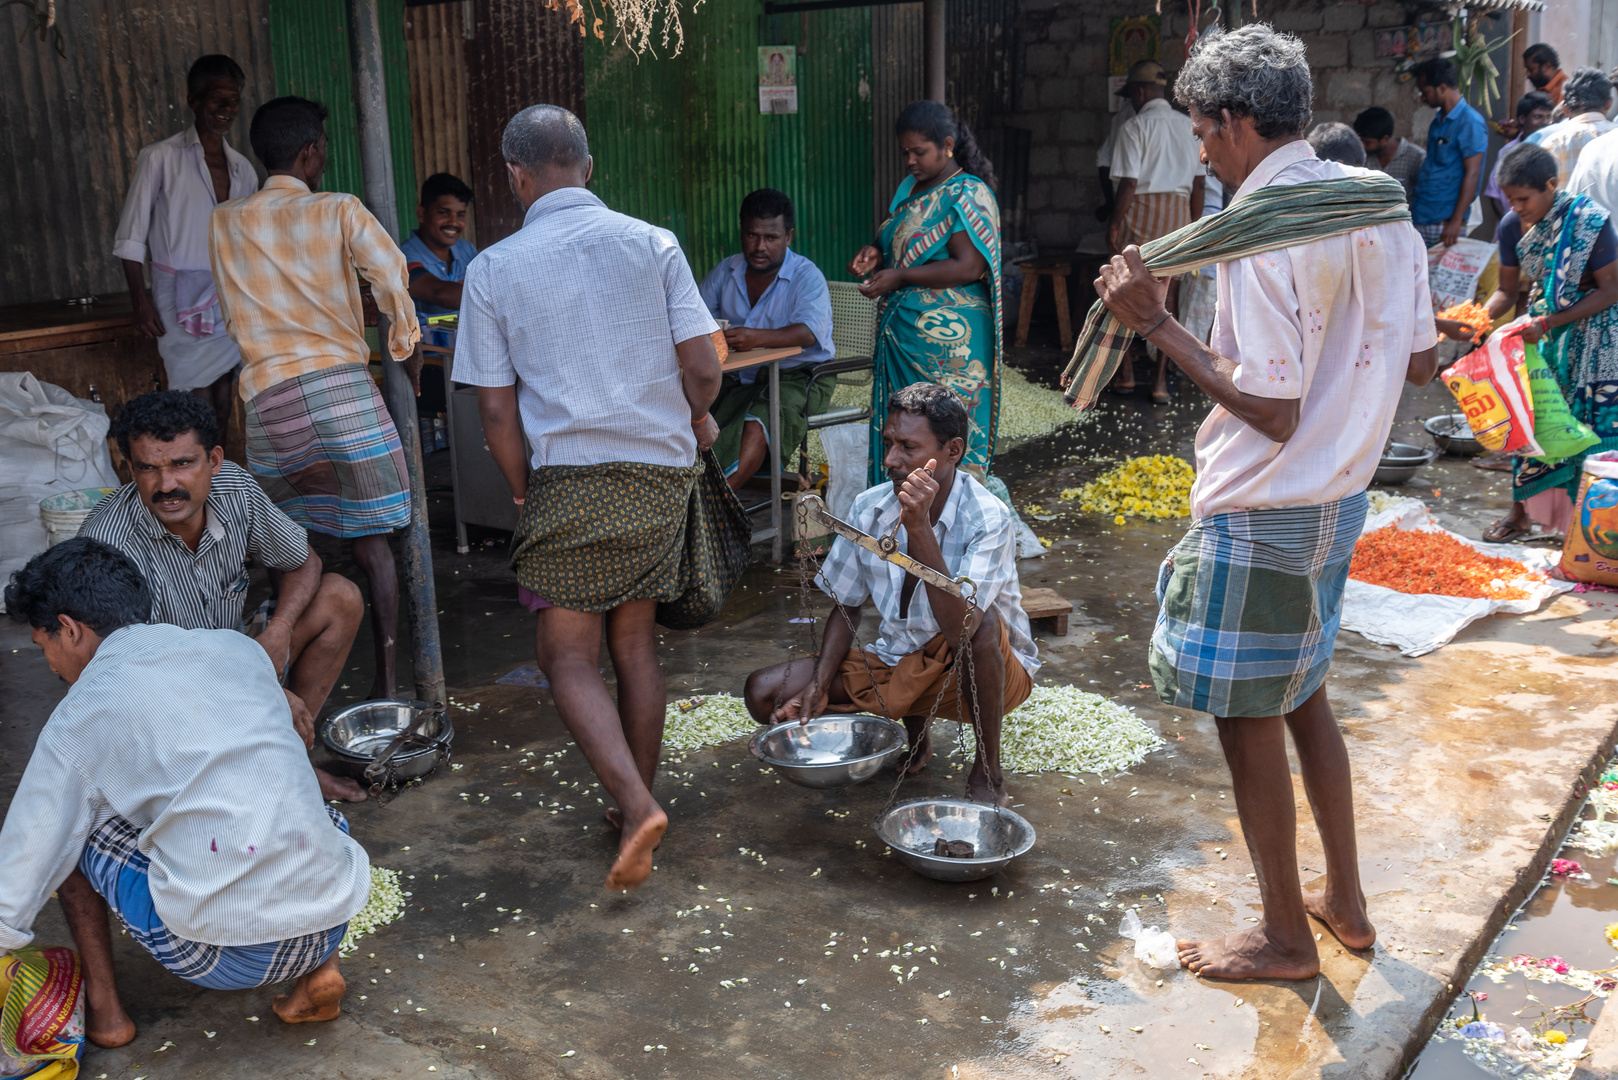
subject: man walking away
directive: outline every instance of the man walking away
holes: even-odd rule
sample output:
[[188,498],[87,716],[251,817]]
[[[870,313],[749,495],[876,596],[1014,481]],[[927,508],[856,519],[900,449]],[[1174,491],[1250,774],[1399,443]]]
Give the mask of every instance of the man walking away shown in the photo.
[[216,209],[211,234],[212,264],[228,329],[244,354],[240,393],[247,406],[247,466],[286,515],[307,529],[351,540],[354,559],[369,579],[376,672],[370,698],[393,697],[399,584],[387,534],[410,523],[412,499],[398,432],[370,375],[358,277],[370,282],[379,308],[391,319],[388,355],[407,364],[413,383],[420,374],[419,330],[407,283],[405,258],[385,231],[355,195],[317,192],[327,159],[326,107],[300,97],[279,97],[256,112],[249,133],[255,153],[270,173],[262,192]]
[[1584,194],[1606,209],[1613,217],[1618,217],[1618,130],[1599,137],[1586,145],[1567,187],[1570,195]]
[[[227,438],[235,378],[242,359],[220,316],[208,249],[210,217],[217,204],[254,193],[259,183],[251,163],[224,140],[239,115],[245,74],[229,56],[213,54],[195,60],[187,75],[187,103],[195,119],[183,132],[141,149],[115,237],[114,254],[122,261],[138,329],[155,339],[164,364],[168,389],[190,391],[213,407],[222,442]],[[152,265],[152,289],[146,289],[143,267],[149,254]]]
[[1407,201],[1413,201],[1417,177],[1426,159],[1426,152],[1415,144],[1395,134],[1395,120],[1391,112],[1379,106],[1374,106],[1358,113],[1352,126],[1360,138],[1367,155],[1367,166],[1384,172],[1400,182],[1405,191]]
[[1439,110],[1428,128],[1426,157],[1417,178],[1411,210],[1414,224],[1428,246],[1452,247],[1464,232],[1473,199],[1479,191],[1483,155],[1488,145],[1487,127],[1484,118],[1459,95],[1456,67],[1449,59],[1434,57],[1417,64],[1413,69],[1422,103]]
[[1568,115],[1566,119],[1543,128],[1526,139],[1528,143],[1540,145],[1556,158],[1559,170],[1558,186],[1567,186],[1582,151],[1592,141],[1618,127],[1604,115],[1611,104],[1612,84],[1605,73],[1593,67],[1575,69],[1564,86],[1563,111]]
[[[1166,76],[1160,64],[1146,59],[1132,66],[1125,88],[1137,114],[1121,127],[1113,157],[1112,173],[1118,180],[1116,203],[1109,231],[1110,250],[1117,252],[1127,245],[1140,245],[1179,229],[1200,217],[1205,180],[1187,117],[1173,108],[1164,96]],[[1151,399],[1159,404],[1169,401],[1166,384],[1166,359],[1159,353]],[[1178,311],[1178,280],[1170,284],[1169,309]],[[1125,370],[1116,388],[1126,390],[1134,386],[1132,372]]]
[[[1197,436],[1191,528],[1161,568],[1160,605],[1149,661],[1161,701],[1214,714],[1232,777],[1237,813],[1260,886],[1263,922],[1227,937],[1180,943],[1180,963],[1200,975],[1223,978],[1311,978],[1321,966],[1308,916],[1319,918],[1350,949],[1366,949],[1375,939],[1358,878],[1350,761],[1324,688],[1339,623],[1342,594],[1367,505],[1364,491],[1379,460],[1405,380],[1424,385],[1437,371],[1425,252],[1412,228],[1398,220],[1237,259],[1217,267],[1220,303],[1210,345],[1204,346],[1164,311],[1165,284],[1150,277],[1134,247],[1112,260],[1096,283],[1102,300],[1128,328],[1151,337],[1216,403]],[[1319,160],[1300,135],[1310,116],[1312,86],[1303,44],[1295,38],[1257,24],[1200,39],[1175,84],[1178,98],[1188,107],[1209,168],[1240,201],[1265,187],[1316,181],[1362,184],[1360,171]],[[1320,892],[1303,893],[1297,864],[1294,790],[1284,742],[1290,729],[1324,850],[1328,876]]]
[[1324,122],[1315,126],[1310,132],[1307,140],[1319,159],[1357,167],[1364,167],[1367,162],[1367,152],[1356,132],[1348,125],[1338,122]]
[[1563,102],[1564,87],[1568,79],[1568,74],[1560,69],[1558,55],[1554,48],[1544,43],[1534,43],[1524,50],[1523,57],[1526,76],[1536,89],[1546,92],[1555,107]]
[[[511,559],[518,583],[537,597],[535,657],[551,683],[556,709],[617,806],[606,815],[623,836],[605,887],[624,890],[644,883],[669,818],[652,796],[666,703],[654,621],[657,603],[677,599],[686,588],[685,533],[693,487],[702,467],[694,461],[718,436],[708,410],[719,390],[721,370],[711,335],[717,330],[673,234],[610,210],[586,188],[592,168],[585,131],[577,116],[555,105],[534,105],[517,114],[503,131],[502,150],[513,189],[526,210],[523,228],[473,259],[464,282],[455,379],[477,386],[485,438],[521,509]],[[610,695],[598,669],[603,624],[616,679],[617,701]]]

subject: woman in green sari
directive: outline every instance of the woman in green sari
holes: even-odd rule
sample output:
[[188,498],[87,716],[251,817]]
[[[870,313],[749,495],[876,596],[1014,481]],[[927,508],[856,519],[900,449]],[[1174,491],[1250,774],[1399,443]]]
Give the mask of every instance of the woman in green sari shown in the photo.
[[1548,532],[1565,532],[1571,522],[1583,461],[1589,454],[1618,449],[1618,238],[1606,210],[1583,195],[1573,196],[1557,190],[1557,159],[1540,147],[1525,144],[1508,154],[1499,167],[1499,182],[1513,210],[1499,224],[1500,283],[1487,308],[1496,319],[1515,303],[1520,281],[1529,290],[1527,341],[1536,342],[1574,417],[1590,427],[1600,441],[1582,453],[1549,464],[1528,458],[1513,458],[1513,506],[1511,512],[1482,535],[1485,540],[1502,543],[1528,535],[1536,522]]
[[992,166],[978,148],[970,130],[942,103],[918,100],[901,113],[894,128],[910,174],[899,186],[875,244],[863,247],[848,264],[851,275],[868,279],[860,286],[862,294],[879,300],[879,325],[873,365],[873,406],[868,482],[873,486],[885,480],[881,435],[889,394],[915,382],[928,381],[947,386],[961,397],[971,421],[963,467],[985,480],[994,453],[999,403],[998,367],[1002,352],[1000,229]]

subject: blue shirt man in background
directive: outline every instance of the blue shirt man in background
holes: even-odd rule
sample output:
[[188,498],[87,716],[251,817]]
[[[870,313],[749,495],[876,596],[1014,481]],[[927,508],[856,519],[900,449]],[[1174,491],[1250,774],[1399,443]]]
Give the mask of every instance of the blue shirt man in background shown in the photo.
[[1426,157],[1417,176],[1411,208],[1414,224],[1427,245],[1452,246],[1463,234],[1473,200],[1480,190],[1482,162],[1489,141],[1485,119],[1458,92],[1456,65],[1446,58],[1432,58],[1416,65],[1413,71],[1423,103],[1440,111],[1428,128]]
[[700,295],[714,317],[730,323],[724,332],[733,353],[762,348],[802,347],[802,353],[780,364],[780,433],[769,431],[769,379],[759,377],[762,367],[727,375],[711,413],[721,432],[713,447],[734,491],[759,471],[773,442],[785,469],[806,435],[808,414],[827,411],[836,379],[825,377],[809,385],[810,367],[833,358],[831,303],[826,279],[812,261],[789,250],[796,229],[793,203],[783,192],[765,188],[746,195],[739,210],[742,253],[722,259],[700,284]]
[[428,317],[456,313],[460,309],[463,279],[468,265],[478,250],[465,236],[467,212],[474,195],[468,185],[451,174],[439,173],[431,176],[423,183],[417,213],[419,225],[400,246],[406,258],[410,294],[414,301],[421,326],[423,343],[451,347],[455,336],[452,330],[430,328]]

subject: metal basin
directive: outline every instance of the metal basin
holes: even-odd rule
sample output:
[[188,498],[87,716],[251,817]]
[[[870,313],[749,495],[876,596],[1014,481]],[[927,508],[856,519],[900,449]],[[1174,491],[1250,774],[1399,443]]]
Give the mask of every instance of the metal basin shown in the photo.
[[1398,485],[1406,483],[1437,456],[1438,452],[1409,444],[1390,443],[1384,453],[1373,478],[1373,483],[1381,485]]
[[807,787],[821,789],[847,786],[868,780],[906,749],[907,737],[904,725],[881,717],[863,714],[823,716],[804,723],[794,720],[764,728],[754,735],[749,745],[753,755],[792,782]]
[[[1037,834],[1030,823],[1012,810],[961,798],[931,797],[900,802],[885,813],[875,827],[880,838],[906,865],[929,878],[963,883],[989,877],[1032,848]],[[974,845],[976,856],[967,860],[932,854],[937,840],[965,841]]]
[[1460,456],[1468,456],[1482,453],[1485,448],[1474,436],[1465,414],[1447,414],[1432,417],[1424,422],[1424,428],[1433,439],[1439,451]]
[[403,732],[420,722],[424,712],[434,714],[425,720],[422,733],[427,745],[406,745],[395,754],[390,764],[392,781],[404,781],[427,775],[442,761],[448,761],[454,732],[451,721],[442,710],[423,702],[383,700],[359,703],[341,711],[322,722],[319,731],[321,741],[337,760],[338,770],[355,779],[364,780],[367,766]]

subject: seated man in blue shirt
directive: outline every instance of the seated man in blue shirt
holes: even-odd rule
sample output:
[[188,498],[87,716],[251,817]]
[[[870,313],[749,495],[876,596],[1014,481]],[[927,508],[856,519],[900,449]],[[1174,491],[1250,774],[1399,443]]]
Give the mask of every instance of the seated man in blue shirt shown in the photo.
[[725,376],[722,389],[710,412],[721,431],[713,449],[736,491],[762,467],[769,444],[774,442],[784,468],[790,467],[792,453],[801,445],[806,431],[806,414],[826,411],[836,382],[828,376],[809,388],[809,367],[834,357],[830,296],[824,274],[808,259],[791,251],[795,220],[791,198],[775,189],[758,189],[744,198],[740,211],[742,253],[721,260],[700,284],[700,295],[715,318],[730,322],[725,334],[730,349],[737,352],[763,348],[802,347],[802,353],[780,364],[780,433],[770,432],[768,375],[761,366]]
[[1452,247],[1464,233],[1473,200],[1481,190],[1482,161],[1489,140],[1485,119],[1459,94],[1457,69],[1451,60],[1434,57],[1412,68],[1423,104],[1440,110],[1428,127],[1426,156],[1416,178],[1411,210],[1414,225],[1428,246]]
[[422,329],[423,344],[453,345],[453,332],[429,329],[428,317],[458,312],[461,304],[462,284],[468,264],[477,253],[476,247],[464,237],[468,209],[473,197],[471,189],[456,176],[439,172],[429,177],[423,185],[417,212],[419,226],[400,246],[406,258],[410,294],[414,301]]

